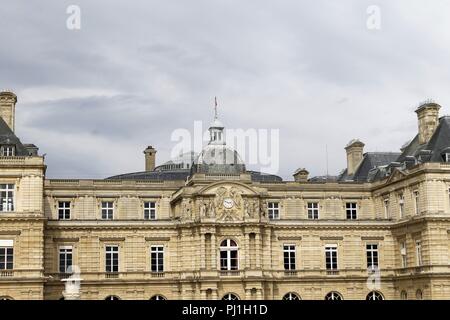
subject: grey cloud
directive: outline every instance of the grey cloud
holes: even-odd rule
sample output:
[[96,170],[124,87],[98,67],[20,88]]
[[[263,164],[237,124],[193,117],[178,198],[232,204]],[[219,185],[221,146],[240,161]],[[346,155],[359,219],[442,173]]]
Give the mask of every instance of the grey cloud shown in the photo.
[[[317,1],[239,1],[235,0],[161,1],[58,1],[44,0],[37,2],[20,0],[3,3],[0,36],[5,44],[0,51],[0,88],[12,88],[20,96],[17,108],[17,132],[23,141],[36,143],[47,156],[49,176],[99,177],[143,169],[142,150],[149,143],[158,149],[158,163],[168,159],[172,145],[170,135],[175,128],[192,129],[194,120],[210,121],[212,117],[212,99],[219,96],[219,114],[229,128],[280,128],[280,174],[288,178],[297,167],[305,167],[313,174],[325,174],[325,144],[328,148],[330,173],[338,173],[345,165],[344,145],[352,138],[361,138],[366,144],[366,150],[395,151],[416,133],[415,104],[431,96],[444,106],[442,113],[447,113],[450,97],[449,25],[446,15],[450,6],[444,2],[400,1],[376,1],[381,8],[382,30],[372,31],[366,28],[366,9],[373,2],[356,0],[343,2]],[[69,4],[79,4],[82,10],[82,30],[70,31],[65,28],[66,9]],[[42,93],[33,100],[20,99],[30,89]],[[56,98],[44,96],[51,89],[63,93]],[[69,90],[89,91],[89,94],[75,94]]]

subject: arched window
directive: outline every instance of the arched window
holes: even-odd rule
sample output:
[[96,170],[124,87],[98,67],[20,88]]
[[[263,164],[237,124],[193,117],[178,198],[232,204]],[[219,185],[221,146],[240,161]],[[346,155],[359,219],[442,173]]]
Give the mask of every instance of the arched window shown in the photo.
[[220,269],[225,271],[234,270],[238,270],[239,266],[238,261],[238,247],[235,241],[231,239],[226,239],[221,242],[220,247]]
[[158,294],[153,296],[149,299],[152,300],[167,300],[164,296],[160,295],[159,296]]
[[289,292],[287,293],[283,296],[282,300],[301,300],[299,295],[293,292]]
[[404,290],[402,291],[401,292],[401,300],[407,300],[408,296],[406,291]]
[[421,300],[423,299],[423,295],[422,290],[418,289],[417,288],[416,294],[416,298],[417,300]]
[[222,298],[222,300],[240,300],[238,296],[236,294],[230,293],[225,294]]
[[373,291],[371,292],[366,296],[366,300],[372,300],[370,301],[379,300],[384,300],[384,298],[382,294],[379,292],[377,291]]
[[325,300],[343,300],[342,295],[340,293],[333,291],[331,292],[330,292],[325,296]]
[[107,300],[120,300],[120,299],[119,297],[114,295],[109,295],[111,296],[108,296],[104,299]]
[[12,297],[8,296],[0,296],[0,300],[14,300]]

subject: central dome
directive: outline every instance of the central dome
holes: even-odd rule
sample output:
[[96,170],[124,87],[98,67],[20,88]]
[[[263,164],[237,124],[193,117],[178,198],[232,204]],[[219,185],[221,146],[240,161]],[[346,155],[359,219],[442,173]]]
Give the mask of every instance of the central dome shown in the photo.
[[237,151],[225,145],[209,144],[202,151],[194,162],[191,169],[192,173],[224,174],[239,174],[245,172],[245,165],[242,160]]
[[210,133],[210,140],[208,144],[194,161],[191,168],[191,173],[226,174],[239,174],[245,172],[245,165],[237,151],[230,147],[226,146],[226,142],[223,124],[217,119],[217,110],[214,119],[208,130]]

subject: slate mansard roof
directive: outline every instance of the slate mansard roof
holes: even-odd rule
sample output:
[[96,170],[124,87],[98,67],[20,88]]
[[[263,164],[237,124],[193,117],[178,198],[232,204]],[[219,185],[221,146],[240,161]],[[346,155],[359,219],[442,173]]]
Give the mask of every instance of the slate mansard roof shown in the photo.
[[0,116],[0,145],[13,145],[15,148],[15,156],[37,156],[38,149],[35,145],[31,144],[23,144],[20,140],[14,133],[2,118]]
[[[185,181],[191,174],[191,170],[180,169],[178,170],[170,170],[148,171],[139,172],[123,174],[110,177],[107,178],[107,180],[138,180],[161,181]],[[267,182],[265,183],[274,182],[283,182],[282,178],[278,176],[254,171],[246,171],[251,174],[251,180],[255,182]]]
[[419,144],[419,135],[417,134],[410,142],[403,146],[400,153],[390,152],[368,152],[363,155],[363,159],[359,165],[354,175],[349,176],[346,169],[339,176],[337,181],[370,182],[382,179],[386,177],[391,173],[393,168],[407,169],[417,164],[427,162],[444,162],[446,153],[450,153],[450,116],[444,116],[439,119],[439,124],[428,143]]

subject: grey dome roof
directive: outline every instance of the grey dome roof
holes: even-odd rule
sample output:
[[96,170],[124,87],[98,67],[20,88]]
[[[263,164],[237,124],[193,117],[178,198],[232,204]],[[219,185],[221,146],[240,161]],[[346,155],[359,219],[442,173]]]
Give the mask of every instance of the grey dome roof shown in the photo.
[[191,173],[225,174],[237,174],[245,172],[245,165],[237,151],[225,145],[215,144],[208,144],[202,151],[192,165]]

